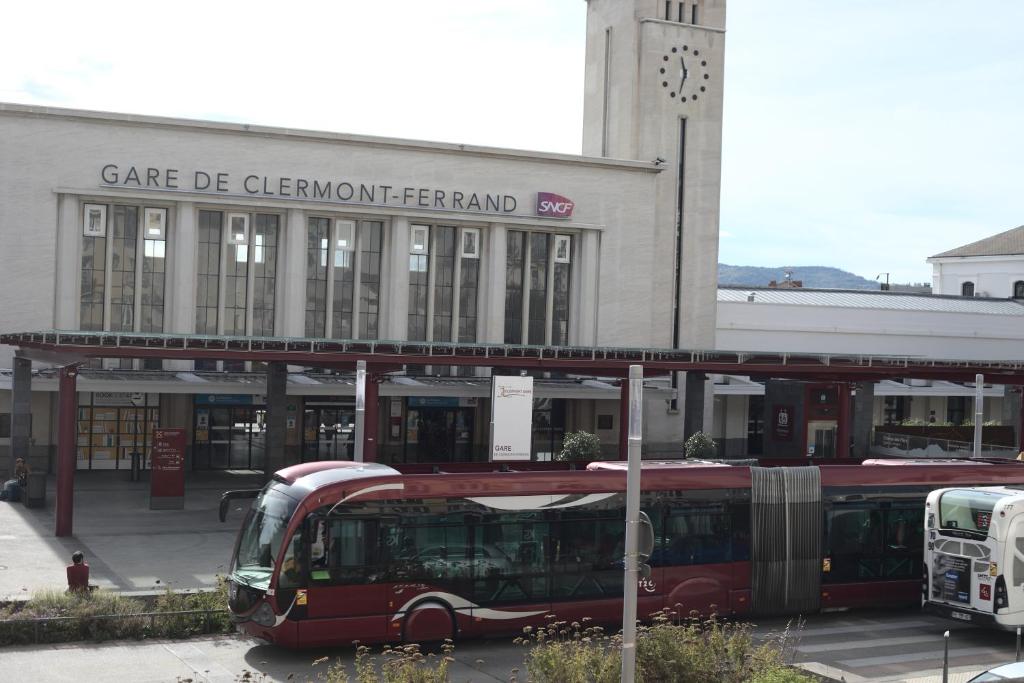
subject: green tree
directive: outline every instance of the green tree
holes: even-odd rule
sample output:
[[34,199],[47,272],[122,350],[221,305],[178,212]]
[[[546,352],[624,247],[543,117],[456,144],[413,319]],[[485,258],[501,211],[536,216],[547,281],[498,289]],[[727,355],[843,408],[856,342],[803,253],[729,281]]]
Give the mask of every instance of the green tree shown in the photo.
[[707,434],[703,432],[696,432],[687,439],[684,445],[684,449],[685,457],[689,459],[707,459],[717,457],[717,450],[715,441]]
[[582,431],[567,433],[564,438],[562,451],[557,455],[557,459],[562,461],[581,460],[594,460],[600,458],[601,453],[600,444],[600,439],[597,435]]

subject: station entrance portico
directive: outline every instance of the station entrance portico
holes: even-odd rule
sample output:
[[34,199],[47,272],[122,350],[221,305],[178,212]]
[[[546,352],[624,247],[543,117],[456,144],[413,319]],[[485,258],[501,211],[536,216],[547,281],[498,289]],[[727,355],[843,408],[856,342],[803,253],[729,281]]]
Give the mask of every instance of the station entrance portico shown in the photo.
[[[1024,385],[1024,362],[915,361],[907,358],[743,353],[649,349],[553,347],[475,344],[302,340],[253,337],[118,334],[83,332],[39,332],[0,335],[0,343],[18,347],[17,363],[30,364],[33,360],[59,366],[57,529],[58,535],[71,534],[71,506],[78,440],[77,379],[79,366],[92,358],[127,358],[204,361],[237,361],[266,363],[266,403],[245,406],[196,403],[194,414],[195,443],[203,444],[210,466],[262,467],[268,476],[288,463],[288,429],[295,430],[300,416],[287,390],[287,366],[328,368],[339,372],[365,366],[365,389],[357,392],[353,440],[355,459],[378,461],[380,441],[391,437],[393,400],[380,398],[380,386],[388,374],[402,371],[403,366],[506,368],[604,378],[619,384],[620,423],[629,399],[629,383],[624,379],[630,365],[642,365],[646,379],[675,372],[686,373],[683,419],[687,421],[687,433],[699,432],[703,424],[704,378],[708,373],[770,378],[766,390],[767,412],[786,409],[786,396],[798,391],[826,397],[819,402],[800,400],[785,421],[791,427],[776,434],[790,433],[795,447],[771,453],[764,455],[778,457],[804,457],[808,440],[817,440],[820,432],[836,434],[827,440],[829,452],[840,458],[866,455],[867,440],[861,432],[871,423],[856,420],[858,397],[871,393],[862,389],[884,378],[915,377],[967,382],[980,373],[989,381],[1007,385]],[[461,441],[472,441],[471,420],[458,418],[469,406],[446,407],[440,414],[430,414],[440,406],[408,405],[404,425],[399,418],[399,432],[409,429],[409,414],[416,413],[417,444],[421,425],[433,421],[437,428],[423,437],[448,446],[455,457]],[[316,424],[317,458],[326,444],[325,456],[335,457],[346,444],[347,411],[322,405],[309,413]],[[31,393],[31,373],[21,373],[14,389],[16,406],[22,393]],[[545,436],[535,431],[534,438],[550,439],[557,427],[549,422]],[[619,456],[625,456],[625,430],[619,430]],[[358,429],[360,401],[364,404],[363,429]],[[333,435],[327,439],[327,420],[334,420]],[[858,452],[850,452],[851,433]]]

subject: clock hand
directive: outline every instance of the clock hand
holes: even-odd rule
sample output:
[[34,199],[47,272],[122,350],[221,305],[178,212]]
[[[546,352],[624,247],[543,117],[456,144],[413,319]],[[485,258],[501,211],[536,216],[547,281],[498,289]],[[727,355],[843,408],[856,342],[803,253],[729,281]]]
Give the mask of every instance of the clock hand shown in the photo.
[[684,83],[688,76],[688,70],[686,69],[684,57],[680,56],[680,80],[679,91],[681,92],[683,88]]

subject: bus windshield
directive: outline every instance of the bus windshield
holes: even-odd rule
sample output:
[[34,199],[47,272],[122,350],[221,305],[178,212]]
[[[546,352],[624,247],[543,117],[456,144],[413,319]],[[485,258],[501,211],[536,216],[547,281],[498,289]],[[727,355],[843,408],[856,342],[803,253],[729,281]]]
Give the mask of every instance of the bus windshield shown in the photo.
[[992,512],[996,503],[1002,498],[1002,494],[994,492],[973,490],[953,490],[942,494],[939,502],[940,522],[940,529],[955,529],[975,533],[987,535],[991,521]]
[[268,588],[275,561],[290,519],[297,506],[297,501],[271,487],[261,493],[250,510],[244,523],[232,569],[232,578],[255,588]]

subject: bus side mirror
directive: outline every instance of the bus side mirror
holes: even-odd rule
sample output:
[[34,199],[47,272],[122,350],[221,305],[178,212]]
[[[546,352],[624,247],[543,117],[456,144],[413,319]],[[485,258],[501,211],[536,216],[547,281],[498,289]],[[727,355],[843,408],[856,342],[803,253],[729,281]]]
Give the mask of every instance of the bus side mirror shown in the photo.
[[[655,539],[653,525],[647,513],[640,511],[640,524],[638,528],[638,553],[640,557],[642,566],[647,566],[643,564],[653,554]],[[647,570],[649,575],[650,568],[648,566]]]
[[255,498],[261,493],[262,489],[250,489],[248,490],[239,490],[227,491],[223,493],[219,505],[219,519],[222,523],[226,521],[227,513],[232,499]]

